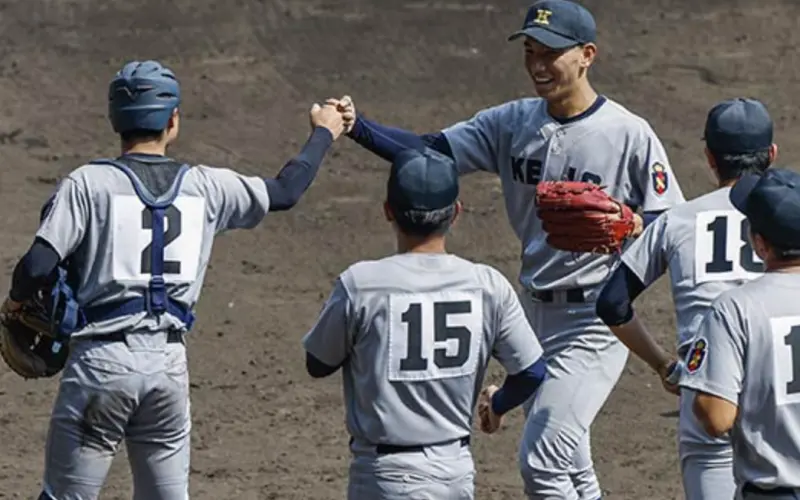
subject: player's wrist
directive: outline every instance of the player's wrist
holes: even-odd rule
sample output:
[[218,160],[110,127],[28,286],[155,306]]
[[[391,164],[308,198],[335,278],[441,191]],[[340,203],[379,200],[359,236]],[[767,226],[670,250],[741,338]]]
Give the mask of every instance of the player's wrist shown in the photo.
[[634,212],[633,217],[634,226],[630,236],[634,238],[640,236],[644,229],[644,221],[642,216]]
[[509,402],[507,400],[506,391],[502,388],[500,388],[491,396],[490,401],[490,409],[492,413],[498,417],[502,416],[510,410],[509,406]]
[[667,378],[670,373],[674,367],[676,360],[669,358],[664,358],[660,360],[655,368],[656,373],[663,378]]

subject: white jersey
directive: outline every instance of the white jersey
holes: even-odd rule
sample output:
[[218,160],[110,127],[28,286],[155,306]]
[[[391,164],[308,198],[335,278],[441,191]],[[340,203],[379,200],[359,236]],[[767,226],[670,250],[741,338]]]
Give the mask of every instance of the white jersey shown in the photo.
[[[677,342],[678,357],[683,357],[712,301],[722,293],[760,275],[763,271],[763,263],[754,252],[748,238],[748,223],[744,215],[734,208],[729,199],[730,188],[724,187],[668,210],[651,223],[622,256],[623,263],[648,287],[668,271],[676,314],[678,335]],[[691,412],[691,401],[684,401],[689,413],[680,422],[680,441],[686,443],[729,444],[728,440],[723,438],[711,439]]]
[[557,250],[549,246],[535,207],[535,187],[541,180],[566,180],[589,181],[605,187],[608,194],[632,207],[646,211],[660,211],[685,201],[682,192],[673,173],[663,146],[647,122],[613,101],[601,96],[592,108],[580,116],[559,122],[548,114],[546,101],[539,98],[520,99],[480,111],[473,117],[443,130],[461,173],[483,171],[500,175],[509,222],[522,243],[522,267],[519,279],[522,285],[530,289],[541,290],[589,287],[604,282],[614,263],[613,256],[588,253],[579,254]]
[[748,223],[744,215],[734,208],[729,199],[730,187],[724,187],[675,207],[660,216],[646,228],[642,235],[631,243],[621,259],[645,285],[649,286],[668,271],[675,305],[678,330],[678,346],[684,346],[692,339],[699,324],[711,303],[720,293],[761,275],[765,266],[755,253],[748,238]]
[[[76,292],[79,303],[90,306],[140,297],[147,289],[151,274],[152,216],[138,196],[128,176],[118,168],[104,164],[87,164],[75,170],[62,180],[52,200],[52,204],[36,235],[48,242],[63,260],[67,255],[78,279]],[[211,252],[215,235],[229,229],[255,227],[269,211],[269,198],[265,182],[261,177],[244,176],[228,169],[197,166],[188,170],[173,204],[165,211],[164,254],[164,277],[169,297],[189,309],[193,308],[199,297]],[[144,312],[93,323],[75,333],[73,337],[109,333],[129,329],[156,331],[182,327],[181,321],[169,315],[148,318]],[[182,164],[158,156],[146,161],[123,161],[156,196],[169,190]]]
[[542,356],[542,350],[529,324],[513,287],[500,272],[487,265],[476,264],[450,254],[404,253],[373,261],[364,261],[351,266],[339,276],[318,320],[303,340],[304,347],[312,355],[329,366],[342,366],[348,432],[355,438],[372,444],[425,445],[458,439],[471,434],[473,412],[490,357],[496,358],[508,373],[515,374],[530,366]]
[[714,395],[738,406],[738,415],[730,434],[734,453],[734,474],[738,487],[749,482],[760,488],[783,487],[800,488],[800,365],[800,312],[797,305],[800,301],[800,275],[780,272],[769,272],[756,279],[723,293],[714,303],[701,324],[686,360],[686,372],[680,386]]

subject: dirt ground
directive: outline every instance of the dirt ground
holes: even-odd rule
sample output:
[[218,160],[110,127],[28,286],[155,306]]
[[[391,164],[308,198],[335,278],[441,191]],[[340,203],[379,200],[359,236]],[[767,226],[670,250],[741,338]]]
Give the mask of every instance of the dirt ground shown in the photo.
[[[271,176],[298,150],[308,134],[307,110],[311,103],[349,92],[362,112],[387,123],[430,132],[469,116],[481,108],[532,93],[519,45],[506,42],[506,35],[521,24],[527,4],[520,0],[491,2],[402,0],[107,0],[0,0],[0,185],[3,237],[0,253],[8,284],[12,267],[30,244],[39,208],[60,177],[90,158],[117,154],[117,143],[106,120],[106,84],[124,60],[156,57],[173,67],[181,78],[184,95],[182,137],[173,155],[188,160]],[[231,233],[218,241],[199,306],[199,321],[190,341],[194,423],[191,495],[198,499],[336,499],[344,496],[348,458],[339,377],[314,382],[305,374],[300,339],[315,318],[335,276],[354,261],[391,253],[394,240],[380,213],[387,165],[344,138],[335,145],[314,185],[293,212],[270,215],[256,231]],[[702,157],[701,132],[707,109],[721,98],[747,94],[766,101],[776,121],[781,164],[791,165],[799,160],[797,109],[790,103],[800,90],[797,54],[799,3],[794,0],[585,0],[599,21],[600,55],[591,75],[597,89],[648,119],[662,139],[688,198],[713,187]],[[593,454],[607,499],[682,499],[675,447],[676,401],[660,391],[655,378],[639,360],[633,360],[593,428]],[[3,366],[0,370],[0,498],[33,498],[39,493],[45,432],[57,381],[24,382]],[[520,247],[508,227],[496,179],[480,174],[463,179],[466,214],[451,238],[451,251],[496,266],[515,281]],[[516,410],[502,433],[492,437],[475,434],[479,499],[522,499],[516,461],[521,411]],[[672,304],[664,279],[637,306],[667,346],[675,339]],[[127,462],[122,455],[115,462],[102,498],[131,498]],[[501,380],[501,373],[493,363],[492,380]]]

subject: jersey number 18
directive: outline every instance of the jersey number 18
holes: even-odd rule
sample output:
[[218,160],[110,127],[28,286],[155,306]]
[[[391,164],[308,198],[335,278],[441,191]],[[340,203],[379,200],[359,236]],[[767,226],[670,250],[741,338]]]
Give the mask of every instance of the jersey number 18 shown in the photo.
[[695,284],[712,281],[723,281],[743,279],[751,279],[763,272],[763,262],[756,256],[749,239],[749,223],[739,212],[727,210],[702,212],[697,215],[696,235],[695,274]]

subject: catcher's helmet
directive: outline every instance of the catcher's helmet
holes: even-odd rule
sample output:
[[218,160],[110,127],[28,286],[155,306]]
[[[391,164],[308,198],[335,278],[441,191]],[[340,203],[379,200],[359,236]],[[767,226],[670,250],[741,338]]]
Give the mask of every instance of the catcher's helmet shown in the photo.
[[174,110],[180,103],[180,86],[173,72],[156,61],[134,61],[126,64],[115,76],[109,86],[109,118],[115,132],[122,133],[134,130],[147,130],[160,131],[165,129]]

